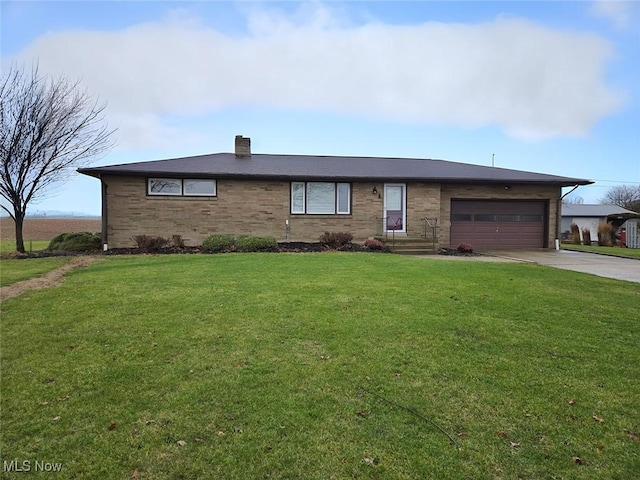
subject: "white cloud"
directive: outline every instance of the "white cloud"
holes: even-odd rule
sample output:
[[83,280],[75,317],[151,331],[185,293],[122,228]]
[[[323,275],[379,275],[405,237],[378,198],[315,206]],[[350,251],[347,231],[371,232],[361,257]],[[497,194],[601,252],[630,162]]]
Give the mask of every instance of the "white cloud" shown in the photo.
[[614,26],[619,29],[626,29],[631,26],[632,20],[634,13],[638,11],[638,5],[635,1],[629,0],[595,0],[591,5],[589,11],[593,16],[605,18],[613,22]]
[[498,18],[492,22],[472,25],[436,23],[402,26],[371,22],[357,26],[321,4],[311,4],[290,16],[263,10],[247,15],[248,34],[228,36],[180,13],[159,22],[140,24],[115,32],[73,30],[42,35],[19,55],[24,59],[39,58],[41,72],[63,72],[72,78],[81,77],[83,85],[109,103],[109,111],[123,119],[123,125],[136,125],[144,131],[139,136],[134,129],[121,133],[121,142],[156,142],[179,133],[163,123],[163,115],[204,115],[234,106],[338,112],[350,115],[386,118],[399,121],[472,127],[498,125],[510,135],[528,139],[584,135],[600,119],[616,111],[623,100],[604,83],[605,66],[613,53],[608,41],[593,34],[554,30],[518,18]]

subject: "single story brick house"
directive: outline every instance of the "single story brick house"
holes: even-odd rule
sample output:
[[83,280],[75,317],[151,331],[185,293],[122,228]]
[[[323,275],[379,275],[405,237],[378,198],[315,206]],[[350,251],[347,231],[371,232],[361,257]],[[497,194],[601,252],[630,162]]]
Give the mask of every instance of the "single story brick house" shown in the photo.
[[180,234],[188,245],[200,245],[207,236],[215,233],[269,235],[281,241],[315,241],[326,231],[351,233],[356,241],[382,236],[427,238],[435,249],[469,242],[476,248],[552,248],[560,230],[561,187],[591,184],[588,180],[429,159],[257,154],[252,154],[248,137],[236,136],[234,152],[79,169],[80,173],[101,179],[103,239],[106,248],[133,246],[132,236],[142,234],[167,237]]

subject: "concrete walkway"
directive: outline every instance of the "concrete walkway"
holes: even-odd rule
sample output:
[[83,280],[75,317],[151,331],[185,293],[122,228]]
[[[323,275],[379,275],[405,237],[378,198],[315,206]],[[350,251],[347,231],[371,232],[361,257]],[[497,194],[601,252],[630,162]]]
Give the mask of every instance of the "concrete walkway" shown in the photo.
[[640,260],[630,259],[589,253],[564,250],[553,250],[541,249],[539,250],[496,250],[482,253],[491,257],[512,261],[530,262],[562,269],[591,274],[603,277],[640,283]]

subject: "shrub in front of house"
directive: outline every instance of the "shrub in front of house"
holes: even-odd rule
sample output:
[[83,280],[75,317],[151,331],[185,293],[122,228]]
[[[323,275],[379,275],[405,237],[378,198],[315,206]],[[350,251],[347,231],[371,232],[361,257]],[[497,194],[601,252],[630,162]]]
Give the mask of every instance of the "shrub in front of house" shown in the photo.
[[456,250],[460,253],[467,254],[473,253],[474,249],[472,245],[467,243],[462,243],[457,246]]
[[58,235],[52,239],[46,250],[53,251],[80,252],[96,251],[101,249],[101,234],[97,233],[83,232],[71,232],[69,233],[63,233]]
[[153,253],[158,252],[169,245],[170,241],[164,237],[158,236],[140,235],[136,235],[131,238],[141,252],[146,253]]
[[598,245],[603,246],[613,246],[614,242],[614,235],[612,223],[602,223],[598,225],[597,229],[598,241]]
[[276,238],[271,236],[260,236],[245,235],[237,237],[236,241],[236,247],[238,252],[272,252],[278,250],[278,244]]
[[235,240],[233,236],[228,234],[216,234],[208,237],[203,241],[202,248],[204,252],[213,253],[229,252],[235,250]]
[[326,232],[320,236],[319,240],[322,245],[329,248],[334,249],[339,249],[351,243],[353,239],[353,235],[349,233],[345,232]]
[[582,239],[583,245],[591,245],[591,233],[590,229],[586,228],[581,229],[582,235]]
[[181,235],[177,234],[173,234],[171,238],[171,246],[182,249],[183,248],[185,248],[185,242]]
[[570,239],[572,244],[580,245],[581,243],[580,234],[580,230],[577,224],[573,223],[570,226],[570,232],[571,230]]
[[386,251],[387,249],[386,245],[381,241],[376,239],[367,239],[364,244],[365,248],[369,250],[376,251]]

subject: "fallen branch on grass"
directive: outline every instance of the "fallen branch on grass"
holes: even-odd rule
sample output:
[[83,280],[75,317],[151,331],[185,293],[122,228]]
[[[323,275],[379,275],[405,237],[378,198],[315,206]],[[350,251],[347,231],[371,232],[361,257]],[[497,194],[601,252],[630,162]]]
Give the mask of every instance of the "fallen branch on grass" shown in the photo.
[[404,410],[422,419],[436,428],[446,435],[452,445],[456,446],[456,448],[460,449],[460,445],[456,442],[452,435],[448,433],[445,429],[416,410],[414,408],[405,406],[389,399],[360,385],[358,387],[363,391],[368,393],[382,400],[388,404],[395,406]]

